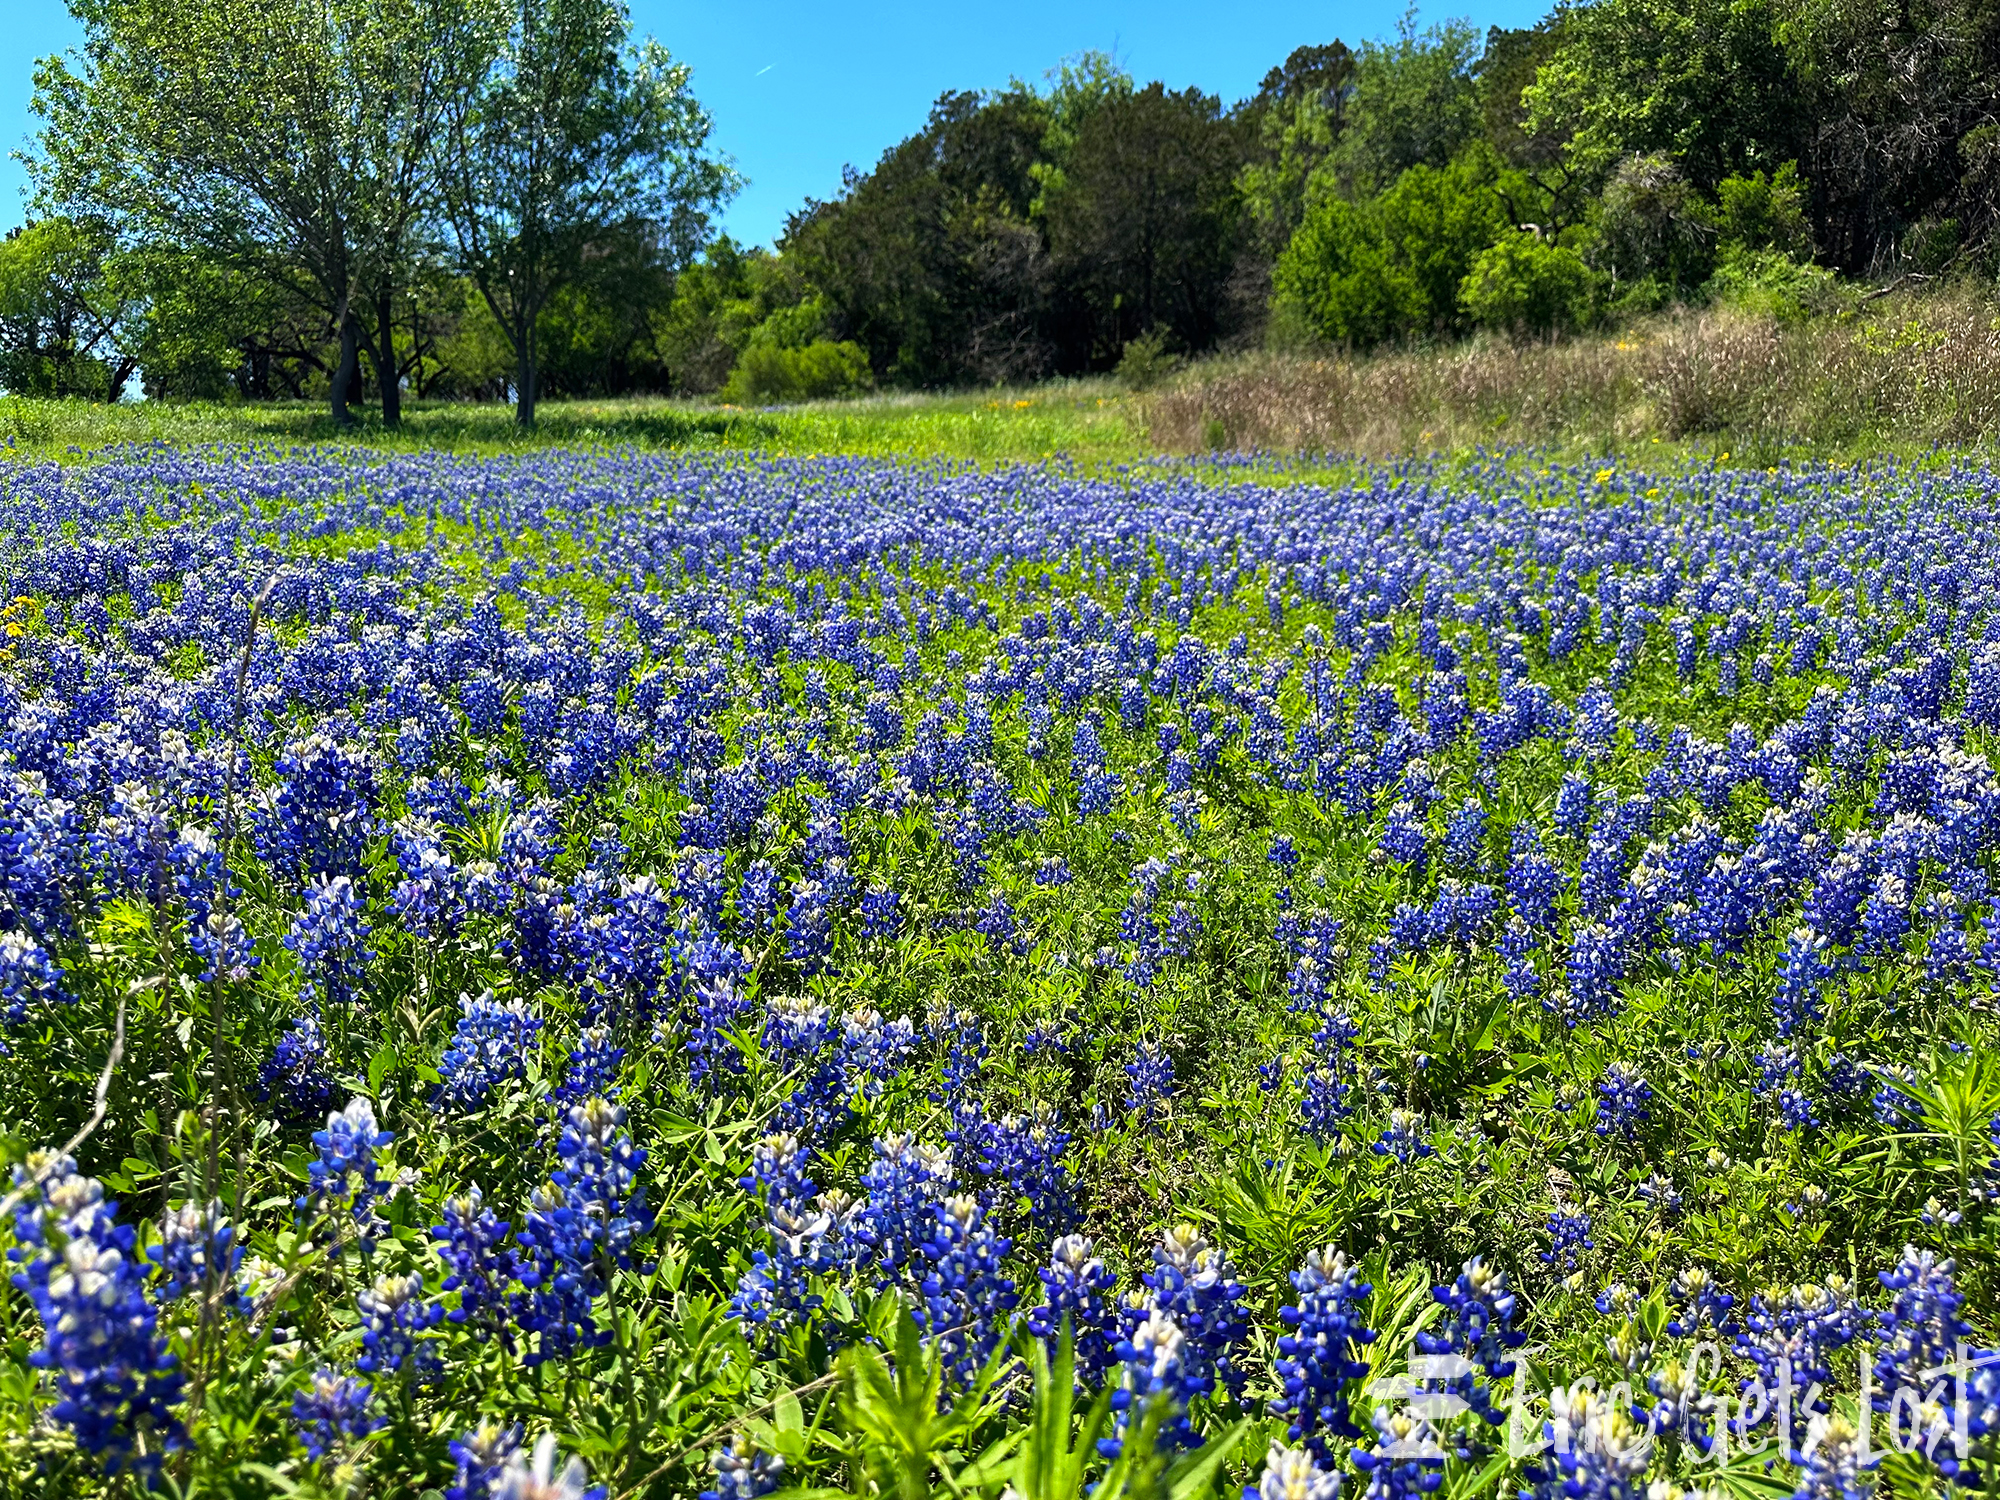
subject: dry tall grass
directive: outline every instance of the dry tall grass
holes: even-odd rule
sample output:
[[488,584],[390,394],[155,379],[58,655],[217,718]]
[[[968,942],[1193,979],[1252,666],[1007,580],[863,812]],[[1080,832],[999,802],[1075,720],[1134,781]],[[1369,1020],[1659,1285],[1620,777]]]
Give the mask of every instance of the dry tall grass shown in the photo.
[[1681,311],[1609,336],[1542,344],[1479,341],[1442,350],[1397,352],[1361,357],[1252,354],[1195,365],[1143,400],[1146,426],[1153,441],[1173,450],[1228,448],[1391,455],[1501,442],[1595,447],[1710,436],[1748,453],[1806,449],[1817,452],[2000,442],[2000,306],[1972,290],[1885,298],[1836,317],[1786,323],[1771,316],[1724,309]]

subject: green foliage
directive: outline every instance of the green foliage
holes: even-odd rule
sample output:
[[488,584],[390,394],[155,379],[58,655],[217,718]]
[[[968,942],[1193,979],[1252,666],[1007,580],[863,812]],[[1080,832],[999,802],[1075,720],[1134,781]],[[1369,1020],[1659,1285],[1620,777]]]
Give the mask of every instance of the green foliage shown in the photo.
[[1323,46],[1297,48],[1264,78],[1256,95],[1238,110],[1250,154],[1239,180],[1247,224],[1257,255],[1275,261],[1304,217],[1310,183],[1340,137],[1354,92],[1356,56],[1339,40]]
[[1557,44],[1524,96],[1531,131],[1565,142],[1568,165],[1587,178],[1600,182],[1624,158],[1658,153],[1674,160],[1696,184],[1710,189],[1729,173],[1760,165],[1773,167],[1795,156],[1802,127],[1800,97],[1778,38],[1781,0],[1601,0],[1565,10]]
[[1771,251],[1798,259],[1809,257],[1812,249],[1811,230],[1805,211],[1805,191],[1795,163],[1787,161],[1768,177],[1761,168],[1746,175],[1730,175],[1718,183],[1716,225],[1722,244],[1752,251]]
[[1156,327],[1128,342],[1117,366],[1117,376],[1128,389],[1144,390],[1156,385],[1180,366],[1180,357],[1169,349],[1167,331]]
[[1844,300],[1836,276],[1826,268],[1803,263],[1777,250],[1730,249],[1723,254],[1707,289],[1713,297],[1728,305],[1790,322],[1838,310]]
[[1479,135],[1481,120],[1475,73],[1480,51],[1478,33],[1466,22],[1453,22],[1416,31],[1413,10],[1400,21],[1395,40],[1366,42],[1357,53],[1354,92],[1347,106],[1346,125],[1311,196],[1317,198],[1333,192],[1353,199],[1384,191],[1405,172],[1418,165],[1442,169]]
[[111,236],[102,225],[68,219],[47,219],[13,230],[0,243],[0,390],[22,395],[116,399],[136,364],[130,352],[134,304],[111,257]]
[[691,92],[689,70],[653,41],[629,44],[629,17],[594,0],[523,0],[493,44],[480,88],[453,99],[442,199],[462,261],[516,356],[515,391],[519,421],[531,426],[539,390],[537,338],[543,313],[560,289],[585,279],[609,239],[642,237],[662,264],[672,269],[692,258],[706,236],[708,211],[735,191],[735,171],[706,150],[711,121]]
[[1671,158],[1658,155],[1632,156],[1619,163],[1602,193],[1594,225],[1599,237],[1594,250],[1615,284],[1650,281],[1674,294],[1684,294],[1705,281],[1713,265],[1716,236],[1712,209]]
[[1078,98],[1056,110],[1021,85],[991,97],[956,92],[939,98],[924,129],[885,153],[871,174],[853,179],[840,199],[809,206],[790,221],[782,260],[825,298],[839,336],[861,344],[879,378],[915,385],[988,384],[1037,377],[1051,366],[1047,321],[1050,292],[1048,257],[1041,230],[1029,222],[1039,194],[1060,187],[1060,180],[1036,176],[1058,121],[1071,130],[1088,117],[1094,88],[1116,94],[1115,79],[1078,80]]
[[1493,161],[1489,154],[1473,150],[1442,169],[1419,165],[1402,174],[1385,194],[1360,202],[1331,198],[1311,212],[1274,270],[1274,294],[1313,335],[1331,342],[1364,346],[1404,337],[1453,331],[1460,323],[1459,291],[1480,253],[1509,227]]
[[868,388],[872,382],[865,351],[856,343],[818,338],[798,346],[763,340],[752,342],[743,351],[720,394],[724,401],[737,404],[781,403],[845,396]]
[[1176,342],[1192,350],[1211,347],[1223,331],[1224,291],[1233,266],[1242,207],[1236,181],[1242,158],[1237,136],[1216,98],[1192,88],[1175,93],[1158,83],[1111,95],[1083,118],[1061,178],[1045,183],[1042,201],[1052,268],[1076,312],[1063,334],[1066,367],[1102,368],[1114,362],[1130,338],[1157,325],[1168,329]]
[[1591,322],[1600,291],[1599,278],[1575,249],[1546,241],[1538,235],[1517,231],[1504,234],[1481,254],[1460,286],[1460,303],[1467,317],[1478,326],[1498,331],[1539,335],[1574,332]]

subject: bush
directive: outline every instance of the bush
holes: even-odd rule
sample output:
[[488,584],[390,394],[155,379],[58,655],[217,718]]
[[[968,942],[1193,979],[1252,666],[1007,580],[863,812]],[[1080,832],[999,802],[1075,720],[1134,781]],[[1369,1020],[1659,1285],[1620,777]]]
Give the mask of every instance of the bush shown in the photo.
[[786,347],[758,341],[745,348],[720,395],[725,402],[743,405],[759,405],[837,397],[868,388],[872,383],[866,353],[854,342],[819,339],[800,347]]
[[1476,325],[1498,331],[1543,335],[1575,331],[1593,320],[1599,293],[1599,279],[1574,249],[1545,241],[1535,234],[1517,232],[1505,235],[1481,253],[1459,288],[1460,307]]
[[1712,299],[1748,311],[1761,312],[1783,321],[1796,321],[1811,315],[1839,310],[1843,295],[1836,275],[1829,269],[1800,262],[1778,251],[1732,250],[1725,254],[1708,286]]
[[1452,331],[1459,323],[1459,289],[1477,256],[1509,227],[1494,181],[1495,169],[1489,155],[1471,151],[1443,169],[1421,166],[1405,171],[1382,196],[1359,204],[1333,198],[1314,209],[1291,241],[1273,273],[1281,322],[1303,326],[1323,340],[1362,347],[1409,335]]
[[1717,226],[1723,245],[1778,252],[1802,261],[1811,255],[1812,237],[1804,206],[1804,185],[1799,179],[1795,163],[1787,162],[1768,178],[1761,170],[1722,179],[1717,188]]
[[1168,337],[1166,329],[1157,326],[1126,343],[1115,374],[1131,390],[1146,390],[1156,385],[1179,367],[1182,358],[1167,348]]

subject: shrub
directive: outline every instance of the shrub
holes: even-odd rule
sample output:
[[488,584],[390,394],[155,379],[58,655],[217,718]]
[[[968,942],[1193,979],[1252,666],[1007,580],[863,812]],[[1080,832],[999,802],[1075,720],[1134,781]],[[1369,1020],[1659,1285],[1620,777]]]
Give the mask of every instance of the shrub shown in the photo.
[[745,348],[720,395],[726,403],[759,405],[837,397],[868,388],[872,382],[865,352],[854,342],[819,339],[797,348],[762,342],[753,343]]
[[1587,325],[1594,316],[1600,280],[1575,250],[1522,231],[1503,236],[1482,252],[1460,286],[1459,303],[1468,318],[1479,326],[1499,331],[1544,335],[1572,331]]
[[1843,300],[1837,276],[1829,269],[1800,262],[1779,251],[1732,250],[1725,254],[1708,286],[1712,298],[1727,305],[1766,314],[1783,321],[1796,321],[1809,315],[1836,311]]
[[1359,204],[1333,198],[1314,208],[1293,238],[1274,271],[1274,289],[1283,320],[1302,325],[1323,340],[1362,347],[1409,335],[1450,331],[1459,324],[1459,288],[1478,255],[1508,227],[1489,156],[1471,151],[1443,169],[1420,165],[1404,172],[1382,196]]
[[1181,362],[1180,356],[1168,350],[1166,329],[1157,326],[1126,343],[1116,372],[1120,380],[1131,390],[1146,390],[1157,384],[1178,368]]
[[1811,230],[1805,214],[1804,185],[1799,179],[1795,163],[1787,162],[1768,178],[1762,170],[1723,178],[1717,187],[1717,228],[1723,245],[1777,252],[1801,260],[1810,256],[1812,248]]

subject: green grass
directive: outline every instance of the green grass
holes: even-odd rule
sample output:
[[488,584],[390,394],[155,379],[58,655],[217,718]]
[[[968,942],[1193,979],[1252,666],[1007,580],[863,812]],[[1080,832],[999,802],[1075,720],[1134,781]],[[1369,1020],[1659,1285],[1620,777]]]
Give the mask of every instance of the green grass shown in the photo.
[[372,410],[345,432],[333,425],[322,403],[280,402],[254,404],[133,402],[110,404],[0,396],[0,443],[17,455],[59,459],[121,443],[306,442],[344,441],[387,451],[438,450],[490,453],[542,447],[736,448],[795,454],[844,453],[961,459],[982,462],[1035,461],[1061,453],[1084,465],[1130,460],[1157,450],[1146,439],[1136,405],[1120,388],[1104,379],[1053,383],[1031,389],[940,395],[887,395],[760,410],[660,398],[544,402],[532,433],[517,428],[510,407],[497,404],[411,402],[400,428],[386,429]]

